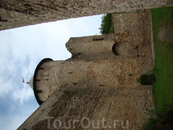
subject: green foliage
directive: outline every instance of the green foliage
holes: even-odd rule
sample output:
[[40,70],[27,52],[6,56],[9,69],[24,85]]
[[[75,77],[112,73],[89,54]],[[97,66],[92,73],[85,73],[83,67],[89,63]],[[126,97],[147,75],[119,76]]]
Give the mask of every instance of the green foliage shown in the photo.
[[147,123],[143,125],[142,130],[157,130],[155,129],[159,130],[157,129],[162,130],[169,130],[167,129],[172,130],[173,128],[173,110],[170,109],[170,110],[165,113],[161,116],[162,115],[157,116],[157,119],[151,118],[149,119]]
[[150,130],[150,129],[153,125],[154,124],[155,124],[159,121],[154,118],[155,114],[155,111],[152,109],[146,109],[146,114],[148,114],[151,118],[150,117],[147,123],[146,123],[142,126],[142,130]]
[[[154,42],[155,52],[155,69],[156,67],[158,71],[155,71],[156,79],[156,81],[153,88],[153,93],[155,104],[156,114],[162,114],[169,110],[169,106],[173,104],[173,75],[172,77],[173,71],[173,46],[173,41],[165,41],[163,38],[162,41],[159,37],[159,34],[162,28],[173,28],[173,7],[163,7],[165,8],[152,9],[151,11],[152,15],[153,29]],[[165,34],[164,37],[167,37]],[[168,34],[170,33],[172,32],[168,32]]]
[[106,14],[102,16],[102,20],[101,27],[98,29],[100,29],[100,33],[103,34],[115,33],[114,32],[114,28],[113,23],[112,14]]
[[137,80],[137,82],[142,84],[143,85],[153,85],[153,84],[155,81],[154,69],[152,69],[152,70],[146,73],[147,74],[142,74]]
[[155,75],[153,74],[148,74],[150,75],[145,74],[143,75],[141,75],[140,79],[140,83],[143,85],[152,85],[155,81]]
[[155,125],[157,122],[157,120],[153,118],[150,118],[147,123],[143,125],[142,130],[150,130],[154,123]]

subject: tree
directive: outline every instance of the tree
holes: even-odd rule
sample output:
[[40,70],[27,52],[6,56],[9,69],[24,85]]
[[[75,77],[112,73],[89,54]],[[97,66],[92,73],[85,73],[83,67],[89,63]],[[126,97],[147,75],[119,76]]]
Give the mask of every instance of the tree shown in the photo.
[[100,28],[100,33],[103,34],[115,33],[114,32],[114,28],[113,23],[112,14],[106,14],[102,16],[101,28],[100,26],[99,30]]

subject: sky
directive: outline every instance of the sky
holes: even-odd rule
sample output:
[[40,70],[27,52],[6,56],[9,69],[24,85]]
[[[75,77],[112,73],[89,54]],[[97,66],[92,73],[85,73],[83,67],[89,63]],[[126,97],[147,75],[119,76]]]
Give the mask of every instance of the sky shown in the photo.
[[0,31],[0,130],[14,130],[18,128],[39,106],[35,98],[33,91],[29,85],[22,83],[22,78],[24,78],[26,82],[30,80],[38,63],[44,58],[51,58],[54,60],[65,60],[71,57],[71,55],[66,48],[65,44],[69,39],[71,37],[77,37],[95,35],[100,35],[100,30],[99,30],[101,22],[101,14],[96,16],[92,16],[53,22],[35,25]]

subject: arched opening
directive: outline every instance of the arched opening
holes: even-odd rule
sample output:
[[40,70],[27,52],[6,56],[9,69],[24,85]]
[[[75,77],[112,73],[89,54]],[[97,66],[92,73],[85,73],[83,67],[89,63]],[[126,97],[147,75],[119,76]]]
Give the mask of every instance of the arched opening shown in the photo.
[[118,56],[119,54],[117,50],[117,47],[119,43],[117,42],[118,43],[114,43],[114,45],[112,47],[112,52],[116,55]]

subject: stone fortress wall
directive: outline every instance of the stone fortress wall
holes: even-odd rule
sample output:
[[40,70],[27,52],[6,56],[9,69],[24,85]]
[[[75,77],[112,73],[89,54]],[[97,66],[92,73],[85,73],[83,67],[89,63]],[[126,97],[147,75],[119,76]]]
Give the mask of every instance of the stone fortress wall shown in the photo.
[[[132,56],[137,56],[137,57],[142,59],[142,67],[143,65],[142,73],[145,73],[152,68],[150,67],[153,66],[154,54],[153,42],[152,38],[152,23],[150,10],[140,10],[142,11],[138,11],[129,13],[114,13],[113,17],[114,23],[114,29],[115,33],[114,37],[115,43],[119,43],[118,50],[121,55],[125,56],[135,54]],[[125,53],[124,50],[127,50]]]
[[[99,129],[103,129],[109,130],[114,129],[119,130],[123,130],[125,125],[130,130],[141,130],[143,125],[147,122],[149,118],[154,117],[154,113],[147,113],[150,111],[154,111],[154,105],[152,93],[152,86],[143,86],[139,83],[136,82],[136,78],[152,69],[153,65],[152,48],[151,15],[149,10],[143,10],[127,13],[114,13],[114,25],[115,33],[107,35],[94,36],[75,38],[70,38],[66,45],[67,49],[72,53],[72,57],[64,61],[50,61],[43,64],[44,71],[41,69],[37,76],[46,75],[39,78],[48,79],[46,82],[40,80],[38,85],[42,90],[44,86],[49,86],[49,91],[46,90],[42,99],[45,100],[42,104],[17,130],[26,130],[31,129],[35,130],[40,129],[49,129],[51,130],[56,129],[54,123],[56,119],[61,121],[66,120],[65,124],[70,120],[82,120],[83,117],[87,117],[91,121],[100,121],[104,118],[107,121],[103,123],[106,127],[105,129],[102,124],[99,125]],[[119,121],[129,121],[128,127],[125,123],[123,127],[121,122],[117,123],[116,125],[111,123],[118,120]],[[84,129],[79,122],[74,126],[80,130]],[[96,129],[91,126],[87,129],[93,130]],[[58,129],[63,130],[64,126],[63,125]],[[51,121],[49,123],[48,117]],[[49,79],[47,76],[49,73]]]
[[[114,25],[115,33],[110,35],[94,36],[78,38],[71,38],[66,45],[68,50],[72,53],[72,58],[68,59],[65,61],[53,61],[45,62],[38,71],[37,80],[36,84],[38,88],[39,95],[44,102],[42,104],[17,130],[22,130],[55,129],[54,120],[58,119],[67,121],[71,119],[73,120],[77,119],[80,120],[84,117],[86,117],[93,121],[105,119],[107,120],[103,123],[107,128],[103,128],[102,124],[99,125],[99,129],[114,129],[123,130],[122,123],[112,124],[112,121],[129,120],[128,130],[140,130],[150,117],[153,117],[152,113],[148,113],[148,111],[154,111],[154,105],[152,93],[152,86],[142,86],[136,82],[136,78],[140,75],[147,72],[153,68],[153,59],[152,55],[153,51],[152,46],[151,18],[150,11],[145,9],[155,8],[173,5],[173,0],[96,0],[26,0],[0,0],[0,29],[1,30],[30,25],[59,20],[99,14],[114,13]],[[83,130],[79,121],[76,125],[76,129]],[[51,118],[50,123],[47,118]],[[62,125],[59,129],[64,129]],[[95,129],[91,127],[90,130]]]
[[[108,89],[113,88],[111,89],[126,88],[128,85],[128,88],[138,88],[140,85],[135,80],[141,75],[143,68],[143,58],[137,56],[137,52],[136,48],[130,51],[136,52],[134,56],[128,55],[125,56],[121,54],[117,55],[111,50],[114,46],[114,39],[112,38],[113,34],[109,35],[95,36],[75,38],[71,38],[66,44],[67,48],[72,54],[72,58],[65,61],[50,61],[43,63],[35,73],[36,75],[34,80],[41,102],[43,102],[57,89],[65,90],[86,89]],[[129,48],[127,48],[122,51],[125,52],[129,52]],[[114,49],[118,49],[118,47]]]
[[155,8],[167,6],[171,6],[173,5],[173,1],[171,0],[96,0],[43,0],[1,0],[0,3],[0,30],[9,29],[19,27],[47,22],[79,17],[95,15],[102,14],[120,12],[132,12],[136,10]]

